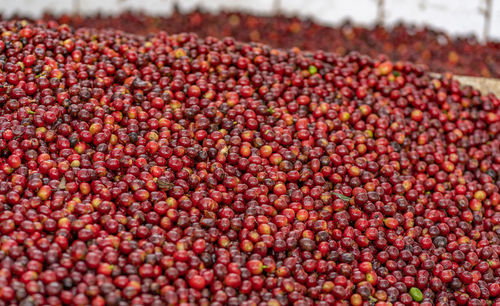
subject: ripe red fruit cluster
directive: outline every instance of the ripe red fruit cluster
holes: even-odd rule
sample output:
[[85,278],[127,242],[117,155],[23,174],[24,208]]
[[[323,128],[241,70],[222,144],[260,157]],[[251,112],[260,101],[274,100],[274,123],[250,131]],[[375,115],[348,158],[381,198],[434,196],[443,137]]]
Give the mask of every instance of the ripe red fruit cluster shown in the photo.
[[196,11],[186,14],[175,11],[171,16],[165,17],[150,16],[134,12],[128,12],[113,16],[45,16],[47,20],[53,19],[79,27],[86,26],[104,28],[114,27],[128,32],[146,35],[163,30],[169,33],[193,32],[203,37],[212,36],[220,38],[231,36],[240,41],[257,41],[281,48],[291,48],[296,46],[305,50],[327,50],[346,55],[353,50],[374,57],[385,53],[393,60],[411,61],[417,63],[425,63],[436,72],[451,72],[458,74],[500,78],[500,42],[491,41],[484,44],[471,37],[450,37],[446,33],[425,27],[420,29],[410,25],[399,24],[389,29],[378,26],[371,28],[354,25],[348,22],[336,27],[325,26],[309,20],[287,17],[282,15],[267,17],[244,13],[222,12],[215,14]]
[[51,22],[34,24],[14,21],[0,23],[0,298],[2,304],[73,305],[189,305],[487,305],[500,299],[500,182],[500,100],[492,95],[484,96],[470,87],[463,88],[448,75],[436,80],[424,68],[405,62],[389,62],[384,56],[374,59],[354,52],[344,56],[318,51],[281,50],[258,44],[239,43],[231,39],[199,38],[193,34],[135,36],[112,30],[77,29]]

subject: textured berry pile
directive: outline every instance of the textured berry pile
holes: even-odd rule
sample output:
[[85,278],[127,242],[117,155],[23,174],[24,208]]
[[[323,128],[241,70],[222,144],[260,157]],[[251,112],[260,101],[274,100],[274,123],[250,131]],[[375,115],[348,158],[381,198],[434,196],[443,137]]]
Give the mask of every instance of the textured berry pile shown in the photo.
[[77,29],[51,22],[34,24],[12,21],[0,24],[0,304],[41,305],[180,305],[490,305],[500,300],[500,181],[500,99],[482,95],[471,87],[463,88],[448,75],[436,80],[421,66],[351,53],[344,57],[332,53],[274,49],[264,45],[240,43],[231,39],[199,38],[193,34],[135,36],[112,30]]
[[221,38],[231,36],[240,41],[256,41],[265,43],[275,47],[286,48],[298,47],[304,50],[327,50],[346,55],[353,50],[374,57],[384,53],[391,59],[426,64],[435,72],[451,72],[458,74],[500,78],[500,42],[490,42],[482,44],[472,37],[463,37],[453,38],[442,32],[427,28],[417,28],[407,25],[398,25],[389,30],[382,27],[367,28],[345,23],[337,27],[331,27],[318,24],[310,20],[303,20],[281,16],[265,17],[242,13],[223,12],[216,14],[197,12],[187,14],[175,13],[167,17],[154,17],[137,13],[125,13],[115,16],[46,16],[45,20],[56,19],[63,23],[67,23],[77,27],[117,28],[128,32],[145,35],[163,30],[169,33],[193,32],[203,37],[210,36]]

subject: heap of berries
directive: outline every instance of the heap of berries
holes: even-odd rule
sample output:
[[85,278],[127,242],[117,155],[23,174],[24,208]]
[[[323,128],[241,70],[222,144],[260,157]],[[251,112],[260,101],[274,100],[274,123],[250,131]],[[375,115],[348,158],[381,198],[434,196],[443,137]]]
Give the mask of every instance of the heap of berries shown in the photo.
[[231,36],[241,41],[255,41],[281,48],[299,47],[304,50],[327,50],[346,55],[353,50],[374,57],[384,53],[392,60],[399,60],[427,64],[435,72],[452,72],[457,74],[500,78],[500,41],[490,41],[482,44],[474,37],[469,36],[451,37],[444,32],[427,27],[417,27],[407,24],[397,24],[389,29],[381,26],[369,27],[358,26],[347,21],[335,27],[319,24],[311,20],[281,15],[275,16],[260,16],[238,12],[227,12],[211,13],[196,11],[189,13],[174,11],[172,15],[165,17],[151,16],[135,12],[126,12],[113,16],[64,16],[45,15],[45,20],[56,20],[78,27],[114,28],[137,34],[149,34],[163,30],[169,33],[192,32],[204,37],[213,36],[220,38]]
[[463,88],[447,74],[438,79],[431,77],[426,68],[405,62],[390,62],[383,56],[374,59],[354,52],[345,56],[319,51],[282,50],[255,43],[241,43],[232,39],[200,38],[193,34],[135,36],[114,30],[75,29],[52,22],[3,21],[0,30],[0,305],[418,305],[489,305],[500,302],[500,100],[492,95],[486,96],[469,87]]

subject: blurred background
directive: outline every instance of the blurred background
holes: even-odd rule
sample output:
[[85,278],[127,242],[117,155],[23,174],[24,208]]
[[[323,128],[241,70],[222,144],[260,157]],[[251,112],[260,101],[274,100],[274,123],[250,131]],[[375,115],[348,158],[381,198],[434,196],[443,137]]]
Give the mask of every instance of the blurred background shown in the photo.
[[297,47],[307,50],[320,49],[345,54],[354,50],[374,56],[385,54],[394,60],[411,61],[428,65],[434,71],[490,77],[500,77],[500,0],[258,0],[45,0],[18,0],[14,1],[0,0],[0,12],[3,19],[18,18],[54,20],[77,27],[84,26],[103,28],[111,27],[138,34],[146,34],[159,31],[171,33],[184,32],[194,32],[202,36],[209,35],[219,37],[232,36],[241,41],[257,41],[283,48]]

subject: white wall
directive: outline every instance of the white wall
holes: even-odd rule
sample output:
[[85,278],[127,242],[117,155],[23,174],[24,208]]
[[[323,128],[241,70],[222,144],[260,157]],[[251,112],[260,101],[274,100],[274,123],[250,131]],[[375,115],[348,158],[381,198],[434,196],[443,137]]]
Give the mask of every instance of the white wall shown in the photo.
[[[148,13],[158,15],[165,15],[172,12],[173,4],[176,3],[182,11],[187,12],[199,7],[214,12],[221,9],[242,10],[263,14],[272,14],[278,10],[285,14],[312,17],[317,21],[324,24],[337,24],[348,18],[359,24],[370,25],[375,23],[379,14],[383,12],[384,24],[390,26],[402,20],[408,23],[420,25],[429,25],[453,35],[475,34],[479,39],[484,39],[486,34],[492,39],[500,40],[500,0],[491,0],[491,23],[485,32],[485,17],[483,12],[489,0],[339,0],[0,0],[0,11],[3,16],[10,16],[15,13],[36,17],[46,10],[55,13],[70,13],[78,11],[83,14],[92,14],[98,11],[106,14],[111,14],[130,9],[137,10],[142,10]],[[384,1],[383,11],[377,4]]]
[[[480,8],[485,6],[485,0],[465,0],[461,1],[455,0],[386,0],[386,23],[392,24],[400,20],[419,25],[428,24],[438,29],[444,30],[452,35],[473,33],[480,38],[484,38],[484,15]],[[500,22],[500,15],[497,14],[498,18]]]

